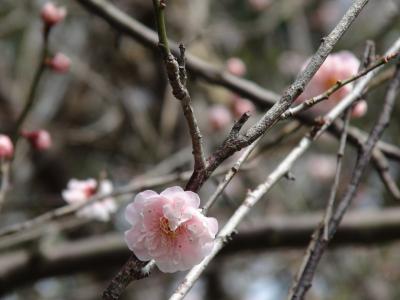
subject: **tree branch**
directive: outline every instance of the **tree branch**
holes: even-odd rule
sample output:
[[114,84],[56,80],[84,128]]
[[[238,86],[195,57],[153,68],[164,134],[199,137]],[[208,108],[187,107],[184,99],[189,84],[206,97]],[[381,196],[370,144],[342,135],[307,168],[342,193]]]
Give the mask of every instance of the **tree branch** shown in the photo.
[[394,78],[388,88],[386,95],[382,112],[377,122],[373,128],[369,137],[358,159],[351,178],[352,178],[339,204],[329,225],[328,239],[324,239],[323,228],[323,224],[317,227],[315,231],[293,285],[290,291],[287,299],[296,300],[304,299],[305,295],[309,289],[318,264],[329,242],[333,237],[346,211],[355,195],[363,174],[372,155],[374,147],[385,129],[388,126],[400,83],[400,65],[399,63]]

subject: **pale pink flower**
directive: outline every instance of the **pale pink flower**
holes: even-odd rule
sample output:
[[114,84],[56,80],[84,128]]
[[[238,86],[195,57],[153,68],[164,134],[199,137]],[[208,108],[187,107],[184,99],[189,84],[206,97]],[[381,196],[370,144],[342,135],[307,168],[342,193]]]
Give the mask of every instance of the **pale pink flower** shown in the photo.
[[63,73],[68,72],[69,69],[71,64],[71,60],[67,56],[62,53],[57,53],[56,55],[47,62],[48,66],[54,71],[59,73]]
[[48,26],[53,26],[62,21],[65,17],[67,12],[65,8],[63,7],[57,7],[54,3],[50,2],[48,2],[42,7],[41,12],[41,17],[44,23]]
[[226,65],[227,71],[234,75],[239,76],[243,76],[246,72],[246,66],[243,61],[239,58],[235,57],[232,57],[228,59]]
[[[82,180],[72,179],[68,182],[67,189],[62,192],[62,196],[65,201],[70,204],[81,204],[87,201],[94,196],[104,196],[110,194],[113,190],[113,186],[110,180],[102,180],[98,186],[97,180],[90,178],[91,179]],[[84,207],[78,211],[77,215],[80,216],[91,219],[96,219],[102,221],[107,221],[110,219],[110,215],[116,211],[117,207],[114,198],[108,197],[102,200],[97,201]]]
[[45,130],[39,130],[35,131],[22,131],[21,134],[24,137],[29,141],[33,148],[40,151],[46,150],[51,147],[52,143],[52,141],[51,136],[49,132]]
[[134,202],[128,205],[125,214],[127,221],[132,225],[131,229],[125,232],[125,239],[128,246],[141,261],[146,261],[154,259],[156,264],[161,271],[169,273],[186,270],[201,262],[203,258],[207,256],[213,248],[215,236],[218,230],[218,223],[216,219],[204,216],[199,209],[200,200],[197,194],[193,192],[183,190],[181,187],[176,186],[165,189],[161,194],[148,190],[140,193],[135,197]]
[[223,105],[214,105],[209,109],[208,114],[208,118],[212,129],[217,131],[222,129],[228,125],[232,124],[232,116],[229,110]]
[[247,112],[251,113],[255,111],[255,107],[253,103],[250,101],[246,99],[244,99],[238,96],[235,96],[232,101],[232,109],[233,113],[236,118],[240,118],[243,114]]
[[[339,80],[343,80],[357,74],[359,68],[360,62],[350,51],[341,51],[328,56],[325,61],[306,87],[304,91],[296,101],[300,102],[318,95],[327,90]],[[351,84],[347,84],[331,95],[328,100],[326,100],[316,105],[313,109],[315,112],[322,113],[326,113],[331,109],[351,91],[354,86]],[[308,62],[303,66],[304,69]]]
[[0,134],[0,159],[11,159],[13,155],[14,151],[13,143],[9,137],[9,136],[2,134]]

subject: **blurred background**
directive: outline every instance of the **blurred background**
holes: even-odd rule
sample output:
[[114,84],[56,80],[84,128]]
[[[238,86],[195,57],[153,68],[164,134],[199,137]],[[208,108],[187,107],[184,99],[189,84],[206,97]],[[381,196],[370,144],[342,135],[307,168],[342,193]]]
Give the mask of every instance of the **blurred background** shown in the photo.
[[[39,84],[34,108],[23,128],[28,130],[45,129],[50,132],[53,142],[51,149],[43,152],[33,151],[25,141],[21,141],[13,163],[11,187],[0,217],[0,227],[24,221],[66,204],[61,195],[70,178],[87,179],[106,175],[116,188],[144,178],[152,178],[192,169],[191,144],[180,105],[173,97],[167,83],[159,53],[120,33],[75,1],[61,1],[56,2],[68,9],[67,19],[53,29],[50,39],[51,53],[61,51],[71,59],[71,70],[64,75],[46,71]],[[253,81],[265,88],[280,94],[292,81],[305,61],[318,47],[321,39],[333,28],[353,1],[347,0],[208,0],[194,1],[176,0],[168,2],[167,17],[168,34],[173,41],[183,41],[188,51],[219,68]],[[117,197],[119,208],[108,223],[84,219],[73,216],[45,224],[27,238],[19,236],[15,239],[0,239],[0,283],[1,299],[98,299],[109,281],[130,255],[123,242],[123,231],[129,228],[123,216],[125,206],[132,198],[131,194]],[[213,262],[186,299],[251,300],[285,299],[306,247],[307,240],[303,245],[254,249],[250,246],[221,255]],[[388,244],[375,243],[334,248],[322,260],[307,299],[400,299],[400,243],[393,241]],[[45,1],[33,0],[0,0],[0,132],[9,132],[23,107],[38,63],[42,41],[42,26],[40,10]],[[267,224],[271,218],[287,220],[291,218],[321,211],[325,208],[335,171],[338,142],[334,137],[325,134],[295,166],[292,179],[282,179],[240,225],[239,232],[250,232]],[[281,142],[276,141],[291,121],[286,121],[271,130],[256,153],[241,172],[233,180],[209,214],[219,220],[221,227],[244,198],[246,191],[261,183],[309,129],[303,125]],[[238,115],[235,103],[239,97],[226,89],[208,83],[189,74],[189,88],[208,154],[221,143]],[[349,50],[361,59],[367,38],[376,42],[377,54],[382,54],[400,35],[400,0],[375,0],[370,2],[333,51]],[[399,202],[387,191],[375,169],[370,167],[351,209],[357,211],[376,211],[397,206]],[[167,299],[185,273],[166,274],[155,270],[149,278],[133,283],[122,299]],[[143,24],[154,29],[152,2],[148,0],[112,0],[113,4]],[[368,95],[368,113],[362,118],[351,121],[353,125],[368,131],[379,113],[387,84],[383,83]],[[400,145],[399,126],[400,105],[397,101],[390,127],[385,133],[384,140],[396,145]],[[44,248],[49,250],[52,259],[59,262],[55,268],[40,268],[41,259],[29,261],[24,256]],[[356,149],[347,147],[344,173],[339,193],[347,186],[356,156]],[[199,193],[204,203],[215,189],[222,176],[210,179]],[[245,102],[253,114],[248,125],[256,121],[267,108]],[[92,259],[90,250],[97,242],[100,250],[108,247],[116,249]],[[390,161],[390,173],[399,184],[399,161]],[[223,165],[229,166],[239,157],[235,155]],[[166,186],[156,186],[154,190],[161,191]]]

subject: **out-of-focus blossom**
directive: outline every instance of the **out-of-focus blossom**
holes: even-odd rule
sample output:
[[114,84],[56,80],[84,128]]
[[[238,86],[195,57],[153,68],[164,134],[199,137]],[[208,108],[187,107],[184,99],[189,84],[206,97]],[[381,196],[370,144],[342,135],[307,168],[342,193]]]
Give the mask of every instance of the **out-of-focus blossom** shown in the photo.
[[[90,178],[91,179],[82,180],[72,179],[68,182],[67,189],[62,192],[62,196],[65,201],[70,204],[81,204],[87,201],[94,196],[104,196],[111,193],[113,190],[113,186],[110,180],[101,180],[99,184],[97,184],[97,180]],[[117,207],[114,198],[108,197],[102,200],[97,201],[84,207],[78,211],[77,215],[83,217],[91,219],[96,219],[102,221],[107,221],[110,219],[110,215],[116,211]]]
[[223,105],[214,105],[209,109],[208,114],[208,118],[212,129],[217,131],[222,129],[232,123],[232,116],[229,110]]
[[240,118],[244,113],[249,112],[251,113],[255,111],[255,107],[253,103],[250,101],[246,99],[244,99],[238,96],[235,96],[232,101],[232,111],[235,117],[236,118]]
[[[322,93],[328,89],[338,81],[343,80],[357,74],[360,62],[350,51],[341,51],[328,56],[325,61],[306,87],[304,91],[296,101],[300,102],[318,95]],[[313,109],[315,112],[322,113],[326,113],[332,108],[352,90],[353,86],[352,84],[347,84],[338,90],[329,97],[329,100],[326,100],[316,105]],[[303,67],[304,69],[308,62]]]
[[261,11],[267,8],[272,4],[271,1],[272,0],[248,0],[248,2],[252,9],[256,10],[257,11]]
[[48,2],[42,7],[41,12],[41,17],[44,23],[48,26],[53,26],[62,21],[65,17],[67,12],[65,8],[63,7],[57,7],[54,3],[50,2]]
[[47,62],[49,67],[54,71],[59,73],[63,73],[68,72],[69,69],[71,64],[71,60],[67,56],[62,53],[57,53],[56,55]]
[[362,117],[366,114],[368,109],[368,105],[366,101],[364,100],[360,100],[362,101],[357,102],[354,106],[352,110],[352,116],[356,118],[358,118]]
[[323,181],[329,180],[333,178],[335,174],[336,170],[337,161],[335,157],[336,156],[320,155],[314,155],[308,159],[307,164],[307,169],[309,170],[309,174],[316,180]]
[[39,130],[35,131],[22,131],[21,134],[24,137],[29,141],[33,148],[40,151],[46,150],[50,148],[52,144],[52,141],[51,136],[49,132],[45,130]]
[[2,134],[0,134],[0,159],[11,159],[13,155],[14,151],[13,143],[9,137],[9,136]]
[[245,75],[246,71],[246,66],[243,61],[239,58],[236,57],[232,57],[228,59],[226,65],[227,71],[234,75],[238,76],[242,76]]
[[196,193],[188,191],[184,191],[181,187],[175,186],[166,189],[160,194],[150,190],[139,193],[135,198],[133,203],[129,204],[126,210],[125,214],[127,221],[132,225],[131,229],[125,232],[125,239],[128,246],[140,260],[145,261],[154,259],[156,264],[161,271],[169,273],[186,270],[201,262],[202,259],[209,254],[213,247],[215,236],[218,230],[218,223],[216,219],[204,216],[199,210],[200,199]]

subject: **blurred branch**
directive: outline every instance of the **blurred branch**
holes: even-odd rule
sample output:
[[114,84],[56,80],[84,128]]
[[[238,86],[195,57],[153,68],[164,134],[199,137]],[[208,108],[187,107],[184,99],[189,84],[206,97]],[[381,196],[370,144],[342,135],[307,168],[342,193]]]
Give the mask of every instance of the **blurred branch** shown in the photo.
[[[243,97],[251,100],[262,107],[270,107],[276,103],[280,98],[278,94],[269,90],[263,88],[251,81],[234,76],[226,72],[222,72],[217,68],[210,64],[186,52],[186,67],[188,71],[210,83],[222,86]],[[146,46],[151,48],[158,47],[158,38],[157,33],[143,25],[120,10],[111,3],[104,0],[76,0],[90,12],[100,17],[110,24],[111,27],[131,37]],[[396,147],[380,141],[377,146],[389,157],[400,161],[400,149]],[[349,127],[349,141],[353,143],[355,138],[352,133],[356,131],[358,136],[366,136],[366,134],[357,128]],[[300,114],[299,119],[309,125],[315,125],[314,119],[306,115]],[[176,43],[169,41],[171,51],[175,56],[179,56],[180,52],[179,47]],[[329,129],[335,133],[333,128]]]
[[[80,272],[95,272],[102,269],[107,270],[113,267],[118,267],[127,260],[131,253],[121,235],[113,233],[92,237],[87,237],[74,241],[65,241],[54,244],[49,247],[39,247],[37,251],[28,249],[16,250],[0,255],[0,294],[4,295],[24,285],[42,278],[72,274]],[[286,248],[301,248],[307,245],[310,236],[323,215],[317,212],[316,214],[273,216],[263,217],[264,224],[250,230],[246,230],[236,235],[234,239],[221,251],[221,255],[233,255],[243,251],[249,251],[253,252]],[[380,211],[371,211],[351,212],[345,216],[332,242],[332,246],[379,246],[385,243],[396,241],[400,239],[400,208],[391,208]]]
[[337,160],[336,171],[333,184],[332,185],[329,197],[327,206],[325,212],[323,223],[324,223],[324,239],[328,240],[329,225],[332,217],[332,213],[334,209],[334,207],[336,196],[339,186],[344,154],[346,145],[348,128],[350,122],[351,114],[351,107],[344,113],[344,126],[337,155]]
[[46,68],[46,60],[48,53],[48,49],[49,45],[48,44],[51,27],[44,25],[43,30],[42,37],[43,35],[43,41],[40,55],[39,62],[34,75],[25,104],[22,111],[17,120],[14,129],[13,127],[12,138],[13,142],[17,147],[17,142],[21,128],[33,107],[38,86],[41,78]]
[[385,98],[382,111],[378,120],[371,131],[371,133],[358,158],[349,184],[329,224],[328,239],[324,238],[324,224],[318,226],[313,235],[302,263],[287,299],[296,300],[302,300],[310,287],[318,264],[329,242],[333,237],[344,215],[355,195],[363,174],[372,155],[374,147],[386,128],[388,127],[400,83],[400,63],[398,63],[397,70],[394,78],[388,88]]
[[[171,183],[178,181],[185,181],[189,179],[191,175],[190,171],[174,173],[157,177],[145,178],[140,178],[136,179],[130,184],[116,188],[113,192],[100,196],[95,196],[87,200],[86,202],[62,206],[54,210],[49,211],[32,219],[6,227],[0,230],[0,238],[18,233],[25,230],[29,230],[45,224],[47,222],[60,219],[66,216],[70,215],[87,206],[92,204],[97,201],[100,201],[106,198],[132,194],[137,191]],[[214,175],[218,176],[226,172],[227,168],[223,168]]]
[[9,188],[10,174],[10,161],[2,159],[0,162],[1,181],[0,192],[0,213],[2,209],[4,204],[6,195]]

